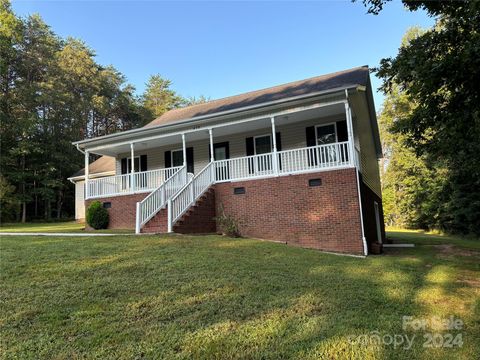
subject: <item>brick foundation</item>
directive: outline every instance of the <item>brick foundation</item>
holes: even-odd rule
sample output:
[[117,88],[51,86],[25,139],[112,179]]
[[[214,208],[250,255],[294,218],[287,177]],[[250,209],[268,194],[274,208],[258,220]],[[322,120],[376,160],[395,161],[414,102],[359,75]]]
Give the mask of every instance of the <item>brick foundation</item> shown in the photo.
[[[211,190],[190,209],[174,227],[174,232],[185,233],[205,233],[217,231],[214,220],[215,214],[220,215],[222,208],[239,222],[240,231],[243,236],[280,241],[293,245],[329,251],[356,254],[363,254],[363,247],[355,169],[343,169],[339,170],[228,183],[220,183],[213,186]],[[111,203],[109,228],[134,229],[136,204],[149,194],[145,193],[98,199],[86,201],[86,207],[94,200]],[[366,237],[369,243],[376,239],[376,228],[373,201],[377,201],[383,218],[381,199],[361,182],[362,202]],[[163,209],[143,227],[142,232],[162,233],[167,231],[167,210]],[[321,179],[321,186],[309,186],[310,179]],[[245,194],[234,195],[234,189],[244,187]],[[382,223],[382,234],[384,238],[384,228]]]
[[[226,213],[238,220],[241,234],[245,236],[281,241],[294,245],[330,251],[357,254],[363,254],[363,247],[356,176],[354,168],[324,172],[287,176],[239,182],[215,184],[215,190],[217,215],[221,214],[222,207]],[[321,186],[309,186],[309,179],[321,179]],[[245,194],[234,195],[234,188],[245,187]]]
[[102,203],[111,202],[111,207],[107,209],[109,213],[109,229],[135,229],[136,211],[136,203],[143,200],[149,193],[143,193],[141,194],[136,194],[102,198],[86,200],[85,203],[85,209],[88,209],[89,204],[94,201],[99,201]]
[[167,233],[168,231],[168,216],[167,209],[163,208],[151,219],[141,228],[141,233]]

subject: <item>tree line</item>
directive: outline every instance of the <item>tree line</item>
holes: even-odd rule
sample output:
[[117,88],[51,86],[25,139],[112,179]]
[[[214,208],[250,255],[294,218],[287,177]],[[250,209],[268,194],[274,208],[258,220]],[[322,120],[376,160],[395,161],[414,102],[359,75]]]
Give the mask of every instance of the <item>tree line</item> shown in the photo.
[[[436,19],[435,25],[428,29],[413,28],[408,31],[403,40],[396,57],[383,59],[375,72],[383,80],[382,89],[386,96],[379,119],[385,161],[381,164],[383,201],[386,224],[412,228],[435,229],[451,233],[480,235],[480,1],[413,1],[403,0],[406,9],[411,11],[424,10]],[[377,14],[387,5],[388,0],[363,0],[370,13]]]
[[0,193],[1,221],[24,221],[40,218],[45,219],[71,217],[74,213],[74,187],[66,178],[84,166],[84,157],[72,145],[72,141],[110,134],[142,126],[168,110],[209,100],[202,96],[198,98],[184,98],[171,89],[172,81],[153,74],[148,81],[145,91],[140,97],[135,94],[135,88],[127,82],[125,76],[112,66],[104,66],[96,62],[94,51],[80,39],[70,38],[65,39],[55,34],[39,15],[32,15],[25,18],[17,16],[12,10],[10,1],[0,0],[0,130],[1,134],[0,163]]

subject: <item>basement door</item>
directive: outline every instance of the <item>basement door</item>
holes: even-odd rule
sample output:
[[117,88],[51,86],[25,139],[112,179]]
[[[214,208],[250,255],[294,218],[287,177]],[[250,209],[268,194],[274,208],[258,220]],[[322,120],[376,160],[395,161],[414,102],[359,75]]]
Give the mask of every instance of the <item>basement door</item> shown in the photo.
[[378,203],[374,201],[375,219],[376,223],[377,239],[379,243],[382,243],[381,229],[380,216]]

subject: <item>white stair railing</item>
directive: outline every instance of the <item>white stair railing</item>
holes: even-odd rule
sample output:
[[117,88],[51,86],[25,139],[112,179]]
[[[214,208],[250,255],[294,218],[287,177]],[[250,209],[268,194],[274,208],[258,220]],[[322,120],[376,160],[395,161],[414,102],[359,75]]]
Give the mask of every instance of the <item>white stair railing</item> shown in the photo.
[[191,178],[189,182],[168,201],[168,231],[171,232],[175,223],[196,201],[215,181],[214,163],[210,162],[206,167],[201,170],[198,174]]
[[166,205],[167,201],[183,187],[187,181],[187,174],[186,165],[178,168],[176,172],[169,177],[165,182],[152,192],[140,202],[137,202],[136,209],[136,234],[140,233],[141,227],[153,217],[160,209]]

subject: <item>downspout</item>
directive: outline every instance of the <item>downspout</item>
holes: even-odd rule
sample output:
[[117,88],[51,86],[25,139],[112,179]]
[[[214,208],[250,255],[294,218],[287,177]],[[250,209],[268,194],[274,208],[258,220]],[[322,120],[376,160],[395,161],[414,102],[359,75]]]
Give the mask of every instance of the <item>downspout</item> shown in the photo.
[[[362,205],[362,201],[360,184],[359,173],[359,169],[355,165],[355,170],[357,186],[357,190],[359,203],[359,207],[361,226],[362,244],[363,242],[364,255],[367,256],[368,254],[368,248],[365,235],[364,228],[363,210]],[[350,111],[350,114],[346,115],[350,118],[346,119],[351,122],[352,130],[352,141],[353,139],[353,124]],[[348,105],[348,89],[345,89],[345,94],[347,103]],[[356,154],[352,152],[352,158],[357,155]]]
[[84,151],[80,149],[79,144],[77,144],[76,147],[78,151],[85,155],[85,152]]

